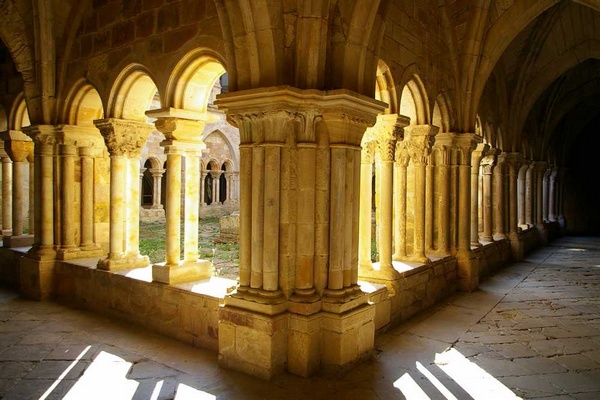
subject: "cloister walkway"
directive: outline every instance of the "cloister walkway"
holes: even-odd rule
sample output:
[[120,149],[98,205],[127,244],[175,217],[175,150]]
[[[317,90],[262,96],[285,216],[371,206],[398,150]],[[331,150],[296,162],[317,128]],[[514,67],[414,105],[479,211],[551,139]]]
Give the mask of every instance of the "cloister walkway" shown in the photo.
[[529,255],[524,262],[508,266],[482,282],[480,291],[467,294],[457,294],[430,310],[377,336],[375,356],[344,375],[306,379],[283,374],[267,382],[218,367],[216,353],[198,349],[92,313],[70,309],[52,302],[36,302],[20,299],[14,291],[0,289],[0,399],[185,399],[393,399],[397,398],[468,399],[548,398],[553,399],[600,399],[600,238],[565,237]]

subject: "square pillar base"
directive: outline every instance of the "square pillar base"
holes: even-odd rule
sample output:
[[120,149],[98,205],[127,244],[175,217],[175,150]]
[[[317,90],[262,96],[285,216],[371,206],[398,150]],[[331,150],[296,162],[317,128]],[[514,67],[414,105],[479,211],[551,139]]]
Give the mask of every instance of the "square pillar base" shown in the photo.
[[105,251],[98,247],[87,248],[83,248],[75,247],[77,248],[65,249],[59,249],[57,252],[57,259],[62,260],[84,259],[87,258],[99,258],[106,255]]
[[31,258],[27,256],[20,257],[20,289],[23,296],[29,299],[36,300],[44,300],[50,298],[54,293],[54,273],[56,262],[54,259],[39,259]]
[[466,251],[467,252],[457,254],[458,268],[458,282],[459,290],[465,292],[471,292],[477,290],[479,283],[479,260],[474,252]]
[[323,312],[321,364],[325,373],[337,374],[345,371],[357,362],[373,355],[375,330],[375,306],[368,303],[363,304],[347,312],[339,313]]
[[149,264],[149,259],[147,256],[135,255],[129,255],[117,259],[108,257],[108,258],[100,260],[97,265],[98,269],[109,271],[118,271],[148,266]]
[[221,366],[238,371],[267,380],[284,371],[287,359],[288,331],[288,313],[283,313],[276,315],[267,315],[225,305],[219,311],[219,329],[218,342],[219,352],[218,359]]
[[179,265],[166,265],[165,263],[161,263],[152,265],[152,277],[153,281],[171,285],[176,284],[207,279],[212,276],[212,262],[205,260],[199,260],[195,262],[180,262]]
[[304,377],[309,377],[318,371],[321,366],[321,335],[322,313],[318,313],[311,315],[302,315],[289,312],[288,350],[287,348],[287,369],[290,373]]
[[512,261],[517,262],[522,261],[524,258],[524,246],[523,241],[519,238],[518,234],[516,235],[510,235],[509,238],[510,245],[511,251],[511,255]]
[[3,247],[11,248],[24,247],[29,247],[33,245],[34,241],[34,235],[30,235],[24,234],[26,235],[10,236],[4,236],[2,240],[3,242]]

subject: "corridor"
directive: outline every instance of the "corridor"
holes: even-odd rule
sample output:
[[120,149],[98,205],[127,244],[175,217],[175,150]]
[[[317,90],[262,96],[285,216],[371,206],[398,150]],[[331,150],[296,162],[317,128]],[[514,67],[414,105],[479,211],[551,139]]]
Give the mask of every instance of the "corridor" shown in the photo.
[[483,280],[478,291],[469,294],[459,293],[416,317],[377,336],[373,358],[345,374],[305,379],[286,374],[278,376],[267,382],[218,367],[216,353],[190,347],[170,339],[84,311],[73,310],[52,302],[38,302],[20,299],[14,291],[0,289],[0,398],[5,399],[298,399],[507,399],[511,398],[600,399],[600,237],[563,237],[530,254],[523,262],[507,266],[494,275]]

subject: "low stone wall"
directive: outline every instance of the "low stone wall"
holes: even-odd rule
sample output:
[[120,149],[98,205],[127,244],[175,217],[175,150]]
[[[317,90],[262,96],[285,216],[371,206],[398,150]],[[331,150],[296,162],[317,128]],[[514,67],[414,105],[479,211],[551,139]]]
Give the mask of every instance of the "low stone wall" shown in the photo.
[[1,283],[16,290],[20,290],[20,275],[19,260],[28,249],[29,248],[20,249],[0,247],[0,283]]
[[193,284],[167,285],[151,282],[151,267],[116,273],[95,269],[96,260],[79,260],[75,262],[58,262],[55,271],[55,294],[56,300],[74,307],[88,309],[112,317],[124,320],[198,347],[217,350],[218,340],[218,311],[228,287],[235,285],[234,281],[218,278]]

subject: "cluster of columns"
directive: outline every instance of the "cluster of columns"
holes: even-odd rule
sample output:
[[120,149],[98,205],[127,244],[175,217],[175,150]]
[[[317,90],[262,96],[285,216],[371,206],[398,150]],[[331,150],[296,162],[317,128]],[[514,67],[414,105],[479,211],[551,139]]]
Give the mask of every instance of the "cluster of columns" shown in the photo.
[[[256,375],[268,377],[287,366],[290,372],[306,376],[323,366],[341,366],[352,362],[373,348],[374,309],[358,285],[358,229],[361,151],[360,143],[364,131],[384,108],[384,104],[345,90],[322,92],[284,87],[223,94],[216,102],[240,132],[240,249],[239,288],[226,299],[219,320],[219,360],[221,364]],[[248,357],[260,353],[262,357]]]
[[[29,137],[20,131],[11,130],[2,133],[1,137],[4,142],[4,153],[2,159],[2,165],[3,185],[2,192],[3,198],[2,223],[3,246],[8,247],[16,247],[31,246],[35,230],[33,214],[34,206],[34,192],[33,188],[34,176],[33,143]],[[24,183],[29,176],[28,196],[27,200]],[[25,232],[27,219],[29,222],[27,235]],[[25,208],[28,203],[29,209]]]
[[[471,257],[472,232],[477,230],[477,225],[472,226],[471,221],[477,221],[477,208],[472,207],[473,195],[471,189],[478,177],[472,173],[471,165],[481,157],[476,150],[478,139],[474,134],[438,133],[438,127],[427,125],[409,125],[408,118],[395,115],[378,116],[377,125],[368,129],[363,139],[363,148],[360,214],[360,276],[369,279],[392,280],[399,276],[393,265],[394,261],[429,263],[431,256],[454,255],[468,264]],[[371,259],[371,220],[372,194],[371,179],[373,160],[375,165],[376,244],[379,256],[378,263]],[[474,280],[467,271],[472,267],[465,265],[465,279]],[[470,282],[468,288],[476,283]],[[395,132],[404,132],[400,136]]]
[[[237,191],[239,176],[239,172],[232,172],[221,170],[217,170],[203,169],[200,177],[201,197],[201,207],[216,204],[235,204],[237,201]],[[220,178],[224,175],[226,182],[226,186],[225,201],[221,202],[222,195],[221,191]],[[205,179],[210,175],[211,179]]]
[[[212,262],[198,259],[198,227],[200,200],[200,158],[205,145],[201,140],[201,136],[205,123],[202,115],[193,115],[189,111],[167,108],[146,112],[150,118],[156,118],[155,128],[165,135],[165,140],[161,144],[167,156],[166,177],[166,207],[165,211],[166,225],[166,259],[164,263],[153,265],[152,271],[153,281],[170,284],[209,278],[212,273]],[[182,216],[184,220],[184,240],[183,259],[181,259],[180,228]],[[181,208],[182,202],[182,181],[186,182],[183,193],[185,198],[183,213]],[[185,165],[185,179],[182,179],[182,169]]]
[[93,121],[103,138],[110,157],[110,213],[109,246],[108,256],[98,262],[98,269],[111,270],[126,269],[149,265],[149,258],[139,253],[139,227],[140,189],[139,180],[140,168],[139,161],[141,151],[153,127],[145,122],[111,118]]
[[519,232],[536,226],[540,232],[543,241],[547,240],[545,224],[557,221],[563,229],[565,221],[562,212],[562,179],[564,175],[564,170],[550,165],[546,162],[526,160],[520,153],[503,153],[498,149],[491,148],[484,150],[480,165],[481,175],[480,181],[481,193],[479,207],[483,217],[478,230],[480,242],[486,243],[504,239],[508,239],[511,243],[514,258],[519,259],[522,255],[522,250],[519,246]]

